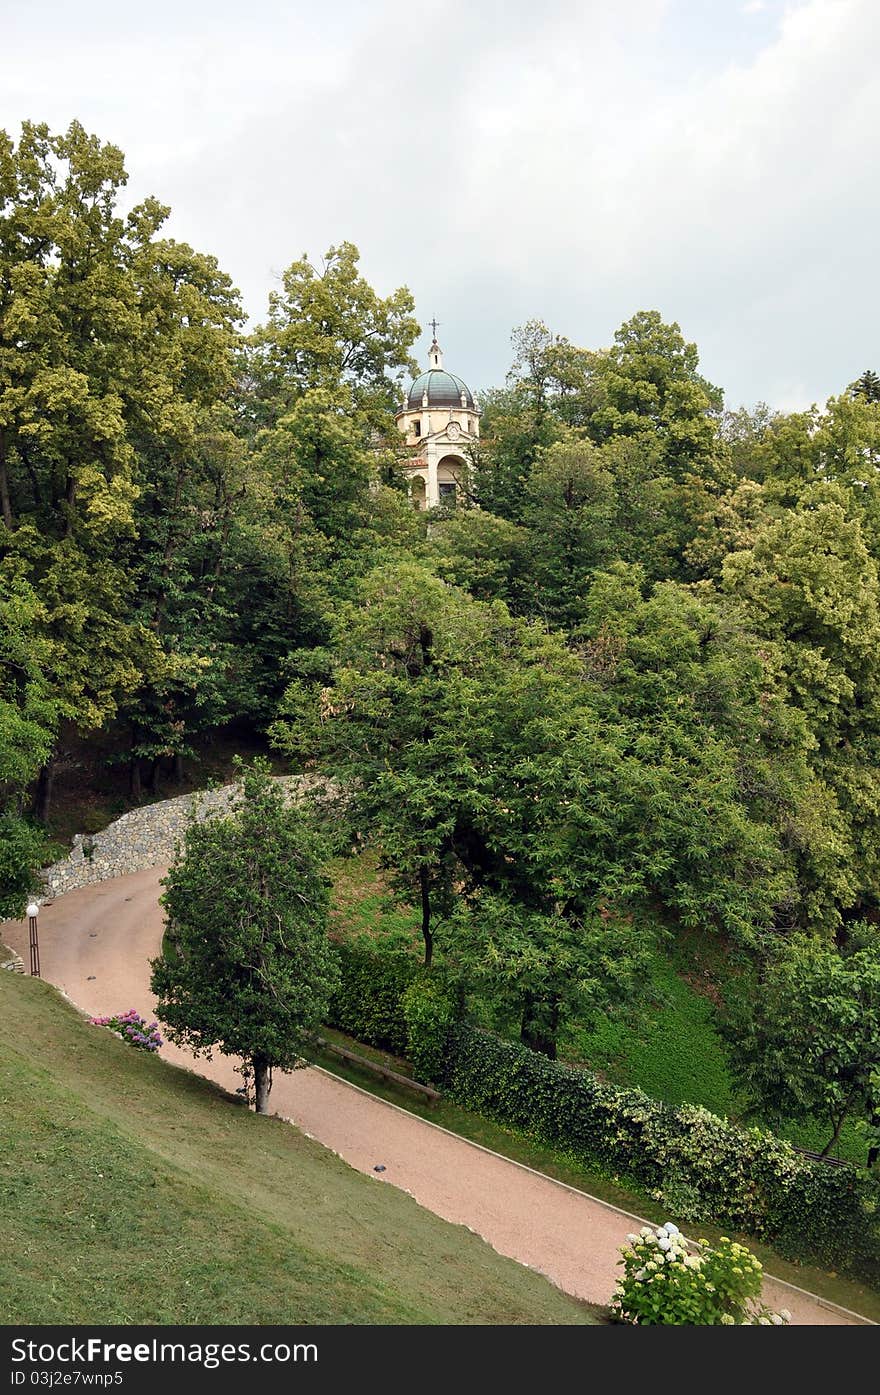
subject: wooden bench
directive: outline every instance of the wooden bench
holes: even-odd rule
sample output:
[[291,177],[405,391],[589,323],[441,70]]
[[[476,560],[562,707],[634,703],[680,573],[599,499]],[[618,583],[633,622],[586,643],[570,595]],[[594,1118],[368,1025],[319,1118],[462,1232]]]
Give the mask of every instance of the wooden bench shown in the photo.
[[392,1069],[321,1037],[315,1037],[315,1044],[322,1050],[345,1061],[399,1086],[406,1088],[423,1097],[432,1105],[441,1098],[440,1092],[433,1087],[420,1083]]

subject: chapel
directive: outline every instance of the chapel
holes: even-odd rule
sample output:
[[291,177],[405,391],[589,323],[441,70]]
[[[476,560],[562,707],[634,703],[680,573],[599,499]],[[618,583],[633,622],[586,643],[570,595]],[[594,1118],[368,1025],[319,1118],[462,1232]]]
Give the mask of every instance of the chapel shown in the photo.
[[468,462],[467,447],[479,437],[479,410],[471,391],[461,379],[443,368],[442,352],[436,337],[437,323],[432,321],[433,339],[429,352],[429,367],[412,384],[395,419],[407,447],[414,451],[405,462],[410,484],[410,494],[415,508],[454,507],[461,492]]

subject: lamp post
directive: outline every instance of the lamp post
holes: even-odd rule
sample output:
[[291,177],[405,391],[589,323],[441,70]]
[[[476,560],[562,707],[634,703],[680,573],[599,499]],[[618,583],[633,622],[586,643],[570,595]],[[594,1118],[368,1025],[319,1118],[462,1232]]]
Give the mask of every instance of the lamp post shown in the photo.
[[29,926],[30,960],[30,970],[31,976],[41,977],[37,920],[39,905],[35,902],[31,902],[27,907],[26,913],[28,918]]

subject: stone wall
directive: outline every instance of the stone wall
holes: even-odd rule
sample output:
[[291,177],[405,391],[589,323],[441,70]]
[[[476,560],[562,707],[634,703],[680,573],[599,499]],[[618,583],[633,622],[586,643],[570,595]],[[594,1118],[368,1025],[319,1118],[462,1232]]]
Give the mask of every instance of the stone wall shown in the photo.
[[[170,862],[192,815],[203,819],[227,808],[238,786],[234,783],[219,788],[180,796],[140,807],[127,812],[101,832],[91,836],[75,835],[70,855],[42,871],[46,891],[38,900],[45,901],[90,884]],[[301,776],[275,777],[292,799],[300,790],[315,785],[313,778]]]

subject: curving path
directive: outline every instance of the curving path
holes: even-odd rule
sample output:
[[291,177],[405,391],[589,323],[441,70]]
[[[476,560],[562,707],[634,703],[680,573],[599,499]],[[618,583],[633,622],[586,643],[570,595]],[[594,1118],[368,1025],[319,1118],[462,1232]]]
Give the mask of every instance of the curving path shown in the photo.
[[[270,1103],[276,1112],[343,1157],[351,1165],[412,1194],[422,1205],[449,1221],[468,1226],[500,1252],[542,1272],[566,1291],[596,1303],[607,1303],[614,1289],[619,1246],[638,1224],[632,1216],[487,1151],[313,1068],[276,1076]],[[164,868],[152,868],[71,892],[41,909],[39,928],[43,977],[63,989],[73,1002],[92,1015],[107,1015],[134,1007],[151,1018],[155,1004],[149,989],[149,960],[159,952],[163,925],[158,899]],[[788,1308],[795,1324],[852,1325],[859,1320],[830,1304],[770,1279],[765,1282],[765,1299],[771,1306]],[[161,1052],[167,1060],[196,1071],[233,1090],[242,1082],[229,1059],[208,1062],[169,1044]],[[27,923],[9,922],[0,926],[0,940],[27,957]],[[382,1175],[372,1172],[378,1162],[386,1167]]]

